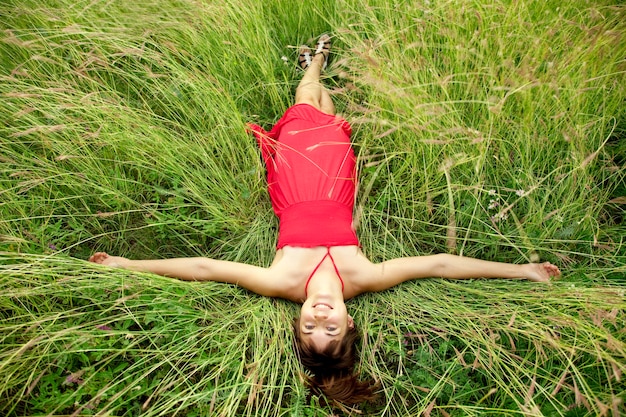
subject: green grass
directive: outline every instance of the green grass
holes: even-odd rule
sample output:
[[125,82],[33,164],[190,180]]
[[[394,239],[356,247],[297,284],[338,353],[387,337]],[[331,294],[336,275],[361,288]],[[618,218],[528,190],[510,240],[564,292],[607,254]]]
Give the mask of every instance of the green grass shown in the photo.
[[136,258],[203,255],[267,266],[272,259],[277,225],[265,190],[264,169],[254,140],[244,130],[249,120],[269,127],[292,102],[299,76],[295,68],[297,46],[324,32],[334,33],[333,58],[325,80],[341,113],[352,123],[361,179],[357,201],[360,239],[370,259],[445,252],[507,262],[549,260],[562,267],[564,277],[549,287],[511,281],[411,282],[384,293],[363,296],[348,303],[364,337],[358,370],[381,383],[380,401],[360,408],[364,415],[481,415],[616,416],[624,412],[626,354],[624,210],[626,192],[625,9],[619,2],[395,1],[372,0],[203,2],[190,0],[141,2],[7,1],[0,8],[0,412],[4,415],[181,415],[328,415],[331,411],[307,395],[300,366],[293,352],[290,323],[298,308],[291,303],[259,297],[229,285],[185,283],[149,275],[110,270],[83,262],[96,249]]

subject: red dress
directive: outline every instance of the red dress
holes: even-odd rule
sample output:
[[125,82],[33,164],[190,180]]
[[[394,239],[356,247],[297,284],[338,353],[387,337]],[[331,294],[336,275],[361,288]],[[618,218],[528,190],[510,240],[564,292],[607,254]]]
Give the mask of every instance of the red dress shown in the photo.
[[268,189],[274,211],[279,219],[278,250],[286,245],[300,247],[359,245],[352,222],[356,185],[356,159],[350,141],[351,127],[344,119],[324,113],[309,104],[298,104],[289,108],[269,133],[253,123],[249,125],[258,142],[267,170]]

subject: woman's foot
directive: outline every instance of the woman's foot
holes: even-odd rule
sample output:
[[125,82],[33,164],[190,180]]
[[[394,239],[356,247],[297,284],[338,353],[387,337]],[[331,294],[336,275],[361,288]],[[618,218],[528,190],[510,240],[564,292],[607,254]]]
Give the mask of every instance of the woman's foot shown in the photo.
[[302,45],[300,48],[299,58],[298,63],[299,68],[304,71],[306,71],[310,65],[312,61],[311,48],[310,48],[306,45]]
[[324,62],[322,66],[322,70],[324,70],[328,64],[328,60],[330,52],[331,44],[331,37],[327,34],[322,34],[318,40],[317,46],[314,55],[322,54],[324,58]]

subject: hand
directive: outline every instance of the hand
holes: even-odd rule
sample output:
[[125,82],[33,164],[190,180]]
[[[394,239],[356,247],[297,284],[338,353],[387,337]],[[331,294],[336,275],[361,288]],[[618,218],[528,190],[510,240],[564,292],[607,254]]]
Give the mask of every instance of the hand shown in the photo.
[[558,267],[554,265],[549,262],[545,262],[540,264],[536,263],[525,264],[526,278],[532,281],[537,282],[550,282],[551,277],[559,277],[561,273]]
[[123,257],[115,256],[111,256],[104,252],[96,252],[89,258],[89,262],[100,264],[116,268],[125,268],[129,261],[129,259]]

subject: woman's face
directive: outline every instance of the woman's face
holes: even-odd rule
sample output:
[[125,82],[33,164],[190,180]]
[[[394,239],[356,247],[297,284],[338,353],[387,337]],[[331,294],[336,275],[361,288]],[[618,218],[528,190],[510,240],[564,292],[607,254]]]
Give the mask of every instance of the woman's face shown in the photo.
[[317,351],[322,351],[331,341],[335,340],[339,341],[345,336],[349,329],[354,327],[354,323],[352,318],[347,312],[345,304],[342,300],[334,299],[330,297],[320,296],[312,296],[307,299],[302,306],[300,319],[298,324],[302,340],[306,343],[312,344]]

